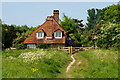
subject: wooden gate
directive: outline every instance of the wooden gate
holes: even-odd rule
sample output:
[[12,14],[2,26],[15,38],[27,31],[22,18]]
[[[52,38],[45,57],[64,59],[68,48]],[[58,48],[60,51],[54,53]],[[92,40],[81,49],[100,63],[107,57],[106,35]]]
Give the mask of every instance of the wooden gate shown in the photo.
[[69,46],[71,47],[58,47],[58,50],[61,50],[66,51],[71,54],[74,53],[81,51],[84,51],[90,49],[96,49],[93,47],[75,47]]

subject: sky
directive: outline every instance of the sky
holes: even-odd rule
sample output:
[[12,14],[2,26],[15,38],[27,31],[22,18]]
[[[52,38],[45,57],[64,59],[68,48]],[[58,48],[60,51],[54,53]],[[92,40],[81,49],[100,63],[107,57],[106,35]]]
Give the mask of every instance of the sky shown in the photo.
[[108,6],[113,4],[117,4],[117,2],[2,2],[2,17],[0,17],[2,19],[3,23],[10,25],[10,24],[19,25],[26,25],[30,27],[31,26],[35,26],[43,24],[47,16],[49,16],[53,15],[52,11],[56,9],[60,11],[60,12],[59,16],[61,20],[62,18],[62,13],[64,13],[69,17],[77,19],[82,19],[84,24],[87,22],[87,10],[92,8],[96,8],[101,9]]

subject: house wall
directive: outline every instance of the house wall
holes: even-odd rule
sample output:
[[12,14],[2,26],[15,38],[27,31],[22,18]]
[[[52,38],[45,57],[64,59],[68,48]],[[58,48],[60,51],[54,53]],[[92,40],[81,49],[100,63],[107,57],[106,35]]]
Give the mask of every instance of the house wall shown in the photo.
[[27,44],[27,48],[36,48],[36,45],[34,44]]
[[[65,44],[61,44],[57,43],[59,44],[45,44],[49,46],[46,48],[58,48],[58,46],[61,47],[65,47]],[[27,44],[27,48],[37,48],[36,45],[38,44]]]
[[65,47],[65,44],[50,44],[50,46],[48,47],[53,48],[64,47]]

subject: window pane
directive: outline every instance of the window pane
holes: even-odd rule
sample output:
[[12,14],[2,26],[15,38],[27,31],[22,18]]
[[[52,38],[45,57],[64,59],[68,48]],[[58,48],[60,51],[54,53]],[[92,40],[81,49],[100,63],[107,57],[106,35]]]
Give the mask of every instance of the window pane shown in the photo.
[[38,38],[40,38],[44,37],[44,32],[39,32],[38,34]]
[[56,33],[58,33],[57,36],[58,38],[59,36],[59,32]]
[[59,33],[57,31],[56,35],[57,33],[57,37],[59,37]]
[[57,37],[62,37],[62,32],[55,32],[54,36]]
[[59,32],[59,37],[61,37],[61,32]]

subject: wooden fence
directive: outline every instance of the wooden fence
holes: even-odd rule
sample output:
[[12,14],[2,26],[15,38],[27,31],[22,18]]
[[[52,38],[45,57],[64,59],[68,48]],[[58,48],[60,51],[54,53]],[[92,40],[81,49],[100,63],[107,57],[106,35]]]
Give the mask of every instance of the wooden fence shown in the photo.
[[74,53],[81,51],[84,51],[90,49],[96,49],[98,47],[75,47],[69,46],[71,47],[58,47],[58,50],[61,50],[66,51],[71,54]]

